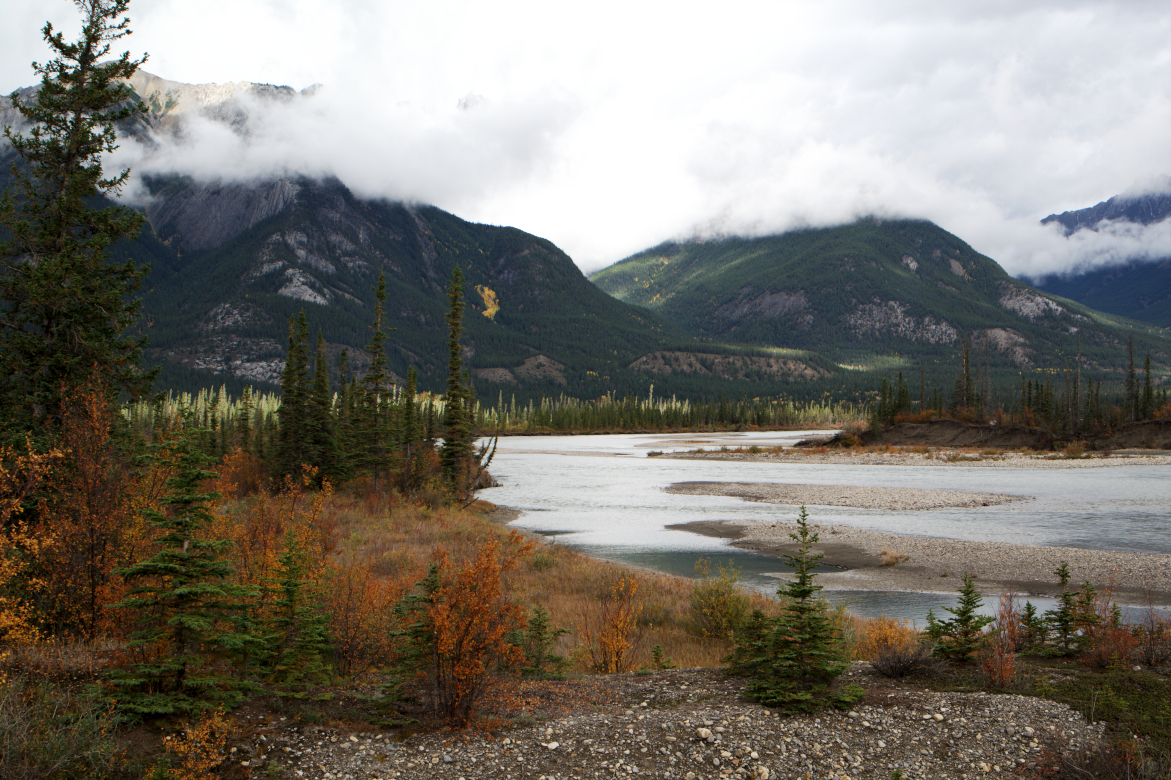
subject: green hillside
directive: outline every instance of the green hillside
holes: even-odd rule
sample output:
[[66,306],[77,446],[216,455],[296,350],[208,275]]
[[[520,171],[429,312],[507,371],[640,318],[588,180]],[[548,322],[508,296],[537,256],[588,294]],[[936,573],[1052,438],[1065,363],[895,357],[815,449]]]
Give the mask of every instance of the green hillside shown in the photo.
[[925,366],[933,373],[954,372],[966,340],[976,353],[986,349],[989,369],[1005,378],[1027,370],[1067,367],[1080,348],[1088,362],[1113,377],[1125,367],[1127,339],[1133,335],[1139,353],[1152,352],[1158,365],[1167,366],[1171,344],[1165,331],[1102,313],[1039,291],[1009,277],[998,264],[932,223],[926,221],[865,219],[846,226],[796,231],[780,235],[664,244],[635,255],[592,275],[591,280],[609,294],[659,314],[693,336],[726,341],[815,351],[846,366],[909,369]]

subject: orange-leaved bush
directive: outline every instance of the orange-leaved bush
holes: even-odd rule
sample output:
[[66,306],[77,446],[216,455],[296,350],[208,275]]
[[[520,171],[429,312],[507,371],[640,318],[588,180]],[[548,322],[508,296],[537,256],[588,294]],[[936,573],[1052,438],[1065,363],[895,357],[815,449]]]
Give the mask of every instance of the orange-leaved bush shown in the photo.
[[580,643],[578,653],[590,671],[606,674],[611,674],[628,671],[633,667],[634,633],[641,608],[635,601],[639,582],[623,574],[612,585],[610,592],[597,601],[582,618],[579,634]]
[[524,608],[510,600],[505,592],[504,577],[533,547],[514,532],[503,550],[496,540],[484,542],[473,559],[456,571],[444,550],[439,550],[427,576],[418,585],[415,591],[400,602],[398,612],[403,624],[402,635],[406,641],[400,649],[399,668],[420,686],[431,713],[451,726],[461,728],[469,725],[495,686],[498,672],[508,671],[523,663],[522,650],[509,639],[526,626]]

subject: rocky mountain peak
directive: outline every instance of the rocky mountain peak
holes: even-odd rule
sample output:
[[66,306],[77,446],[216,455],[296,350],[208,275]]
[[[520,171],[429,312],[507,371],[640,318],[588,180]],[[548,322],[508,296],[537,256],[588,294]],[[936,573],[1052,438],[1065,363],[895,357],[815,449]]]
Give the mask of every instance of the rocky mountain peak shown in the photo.
[[1050,215],[1041,220],[1042,225],[1057,222],[1062,226],[1064,234],[1068,236],[1080,229],[1096,230],[1100,222],[1110,220],[1122,220],[1144,225],[1154,224],[1171,216],[1171,176],[1162,175],[1146,185],[1132,187],[1128,191],[1101,202],[1092,207]]

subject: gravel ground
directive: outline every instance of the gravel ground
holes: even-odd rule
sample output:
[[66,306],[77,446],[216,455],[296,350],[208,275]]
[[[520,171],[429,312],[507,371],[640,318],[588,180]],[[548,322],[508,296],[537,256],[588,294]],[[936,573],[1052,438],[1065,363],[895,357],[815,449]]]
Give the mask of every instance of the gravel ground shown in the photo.
[[667,486],[666,493],[733,496],[759,502],[800,506],[839,506],[900,511],[958,507],[980,507],[1029,500],[1021,496],[928,489],[772,483],[683,482]]
[[868,690],[866,699],[849,712],[829,711],[809,716],[782,716],[740,698],[741,682],[716,670],[702,669],[616,675],[588,683],[606,688],[606,702],[491,734],[438,732],[408,736],[276,723],[257,731],[249,743],[236,746],[231,760],[259,777],[274,764],[282,776],[317,780],[333,778],[547,780],[638,777],[689,780],[701,778],[833,778],[837,780],[889,780],[896,768],[909,778],[1008,778],[1033,765],[1045,751],[1069,751],[1098,743],[1103,726],[1090,724],[1064,704],[1028,697],[982,693],[935,692],[881,678],[860,661],[844,677]]
[[[819,583],[828,589],[857,590],[957,591],[964,573],[972,575],[980,592],[991,597],[1010,591],[1022,596],[1058,594],[1054,570],[1063,562],[1068,562],[1073,586],[1088,580],[1104,591],[1113,583],[1114,597],[1121,603],[1146,605],[1148,589],[1155,605],[1171,606],[1171,555],[1108,551],[897,535],[845,526],[814,526],[823,544],[845,545],[871,555],[870,565],[857,566],[846,571],[819,575]],[[739,526],[742,534],[736,545],[769,553],[791,544],[790,532],[796,532],[796,524],[753,523]],[[883,565],[884,552],[908,556],[897,565]]]
[[679,459],[737,460],[747,462],[783,462],[848,465],[949,466],[1004,468],[1034,468],[1058,469],[1099,468],[1123,465],[1171,465],[1171,456],[1160,450],[1137,450],[1117,451],[1107,456],[1094,455],[1080,458],[1067,458],[1060,454],[1048,453],[1011,453],[984,455],[974,451],[940,450],[913,452],[908,450],[872,451],[846,449],[833,451],[805,448],[788,448],[778,453],[771,450],[759,453],[728,451],[699,451],[663,454],[655,457]]

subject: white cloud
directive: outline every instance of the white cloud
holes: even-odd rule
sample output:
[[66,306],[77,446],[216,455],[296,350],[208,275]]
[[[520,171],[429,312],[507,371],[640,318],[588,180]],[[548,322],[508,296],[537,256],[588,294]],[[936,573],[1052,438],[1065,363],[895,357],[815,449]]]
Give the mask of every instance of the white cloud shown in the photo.
[[[665,239],[705,230],[771,232],[797,224],[834,224],[866,212],[930,218],[1017,273],[1054,269],[1115,256],[1162,240],[1107,231],[1094,238],[1059,241],[1036,223],[1047,214],[1089,206],[1171,167],[1171,11],[1164,0],[1012,2],[736,0],[723,4],[597,1],[586,6],[513,0],[496,3],[281,0],[132,0],[130,49],[152,52],[146,69],[169,79],[197,83],[241,80],[326,88],[316,97],[258,117],[248,144],[209,126],[191,130],[186,147],[170,149],[168,163],[193,173],[233,175],[284,169],[335,173],[360,193],[431,201],[468,219],[516,226],[553,240],[589,271]],[[66,29],[75,14],[66,0],[10,0],[0,40],[9,54],[0,65],[0,85],[24,86],[42,15]],[[484,97],[467,112],[457,106],[469,94]]]

